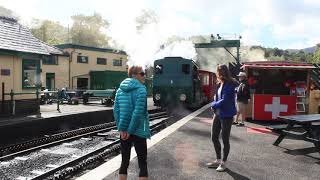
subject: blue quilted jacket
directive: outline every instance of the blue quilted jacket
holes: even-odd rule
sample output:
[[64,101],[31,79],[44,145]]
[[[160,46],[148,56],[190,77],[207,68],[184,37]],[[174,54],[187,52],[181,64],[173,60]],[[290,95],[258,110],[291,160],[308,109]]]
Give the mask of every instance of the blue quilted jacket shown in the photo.
[[[235,114],[236,116],[235,97],[235,92],[236,84],[231,82],[225,82],[223,86],[221,92],[221,98],[220,100],[216,100],[218,99],[218,92],[216,92],[216,96],[215,101],[214,100],[211,104],[212,109],[216,110],[218,109],[220,110],[219,115],[222,119],[228,118],[232,118]],[[218,85],[218,89],[219,87],[221,85]]]
[[114,118],[116,122],[117,128],[120,131],[125,131],[131,134],[136,135],[143,138],[150,138],[151,134],[149,124],[149,116],[147,110],[147,96],[146,87],[141,83],[137,80],[133,78],[128,78],[121,82],[120,86],[116,94],[114,106]]

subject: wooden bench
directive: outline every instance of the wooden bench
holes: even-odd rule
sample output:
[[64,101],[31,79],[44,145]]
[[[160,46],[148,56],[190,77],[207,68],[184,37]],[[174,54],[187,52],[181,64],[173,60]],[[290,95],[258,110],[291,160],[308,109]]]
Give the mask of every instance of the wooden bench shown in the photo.
[[[266,129],[273,130],[271,131],[278,132],[286,129],[288,125],[287,124],[283,124],[281,125],[277,125],[267,126]],[[303,126],[299,125],[295,125],[294,128],[300,128]]]
[[310,114],[306,115],[299,115],[283,116],[279,116],[278,119],[286,121],[289,124],[277,126],[271,126],[267,128],[271,129],[278,132],[280,134],[279,135],[275,142],[274,141],[273,145],[278,146],[281,142],[286,136],[294,138],[298,140],[302,140],[307,141],[313,143],[320,153],[320,125],[319,127],[320,119],[320,114]]

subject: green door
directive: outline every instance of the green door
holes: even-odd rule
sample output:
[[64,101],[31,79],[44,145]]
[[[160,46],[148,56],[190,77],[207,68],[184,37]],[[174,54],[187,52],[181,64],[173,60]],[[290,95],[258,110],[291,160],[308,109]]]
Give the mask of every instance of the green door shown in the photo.
[[54,90],[55,88],[55,73],[46,73],[46,89],[50,90]]

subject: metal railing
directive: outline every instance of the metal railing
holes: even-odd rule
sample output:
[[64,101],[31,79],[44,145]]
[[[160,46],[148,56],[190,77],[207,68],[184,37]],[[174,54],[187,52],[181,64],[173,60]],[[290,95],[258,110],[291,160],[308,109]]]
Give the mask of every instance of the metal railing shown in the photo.
[[16,101],[15,96],[28,95],[35,95],[36,101],[37,110],[36,111],[37,117],[41,117],[39,96],[40,94],[39,88],[36,88],[36,92],[14,92],[12,88],[10,91],[10,93],[5,93],[5,85],[6,84],[2,83],[2,91],[1,112],[4,113],[5,109],[5,104],[6,98],[4,97],[9,96],[10,96],[9,107],[10,115],[16,115]]

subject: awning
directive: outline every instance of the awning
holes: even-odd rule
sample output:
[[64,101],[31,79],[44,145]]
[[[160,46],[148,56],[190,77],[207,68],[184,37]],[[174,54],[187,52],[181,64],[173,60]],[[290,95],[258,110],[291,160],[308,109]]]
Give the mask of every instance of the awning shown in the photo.
[[244,64],[241,68],[241,69],[250,68],[270,69],[312,69],[316,67],[311,64],[307,63],[301,63],[283,62],[258,62],[254,63],[248,62],[250,63],[244,63]]

